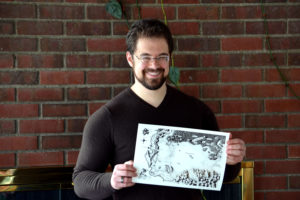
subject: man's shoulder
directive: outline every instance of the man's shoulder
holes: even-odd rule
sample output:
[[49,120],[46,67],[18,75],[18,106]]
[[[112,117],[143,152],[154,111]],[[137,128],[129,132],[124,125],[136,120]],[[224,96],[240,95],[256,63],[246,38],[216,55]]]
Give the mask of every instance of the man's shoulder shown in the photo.
[[199,108],[200,109],[210,110],[210,108],[201,100],[200,99],[193,96],[187,94],[183,92],[178,89],[171,86],[168,86],[168,90],[169,90],[171,94],[171,98],[175,98],[173,99],[177,102],[175,103],[182,106],[184,105],[188,107],[191,107],[195,109]]

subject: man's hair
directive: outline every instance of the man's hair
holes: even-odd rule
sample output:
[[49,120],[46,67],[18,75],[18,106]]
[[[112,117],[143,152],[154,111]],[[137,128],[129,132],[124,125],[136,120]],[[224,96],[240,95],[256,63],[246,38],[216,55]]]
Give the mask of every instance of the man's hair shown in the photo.
[[143,19],[137,21],[133,23],[128,33],[127,34],[126,39],[127,51],[128,51],[133,55],[134,51],[135,52],[138,39],[142,37],[149,37],[164,38],[168,45],[170,55],[171,54],[173,50],[173,40],[172,35],[169,29],[165,24],[158,20],[154,19]]

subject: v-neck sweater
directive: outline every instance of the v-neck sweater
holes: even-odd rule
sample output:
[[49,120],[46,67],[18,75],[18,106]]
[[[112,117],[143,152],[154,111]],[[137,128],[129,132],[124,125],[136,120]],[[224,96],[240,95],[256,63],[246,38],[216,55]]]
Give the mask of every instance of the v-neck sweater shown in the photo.
[[[129,88],[126,89],[91,115],[86,124],[83,133],[83,137],[80,151],[73,175],[75,193],[82,198],[93,199],[103,199],[107,198],[120,199],[143,199],[147,200],[153,199],[157,200],[164,199],[170,199],[174,200],[185,199],[202,199],[200,190],[140,184],[136,184],[132,187],[116,190],[113,189],[110,183],[111,173],[105,171],[109,164],[113,167],[118,164],[134,159],[134,155],[138,124],[140,123],[200,129],[219,131],[215,116],[208,106],[201,101],[193,97],[189,96],[174,88],[167,85],[167,92],[161,104],[157,107],[152,106],[137,95]],[[227,165],[224,178],[224,181],[228,181],[234,178],[238,173],[240,168],[240,164],[235,165]]]

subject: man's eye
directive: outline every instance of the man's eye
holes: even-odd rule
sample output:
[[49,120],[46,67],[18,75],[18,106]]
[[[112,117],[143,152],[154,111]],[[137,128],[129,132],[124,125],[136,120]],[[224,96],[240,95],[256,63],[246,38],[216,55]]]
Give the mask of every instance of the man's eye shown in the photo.
[[152,59],[149,57],[142,57],[142,60],[145,61],[150,61]]

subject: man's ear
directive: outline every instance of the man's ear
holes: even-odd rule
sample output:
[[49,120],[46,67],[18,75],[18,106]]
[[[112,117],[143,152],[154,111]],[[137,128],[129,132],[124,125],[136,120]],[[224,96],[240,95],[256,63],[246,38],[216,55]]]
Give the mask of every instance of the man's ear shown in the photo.
[[128,50],[126,53],[126,58],[128,63],[132,68],[133,66],[133,59],[131,54]]

